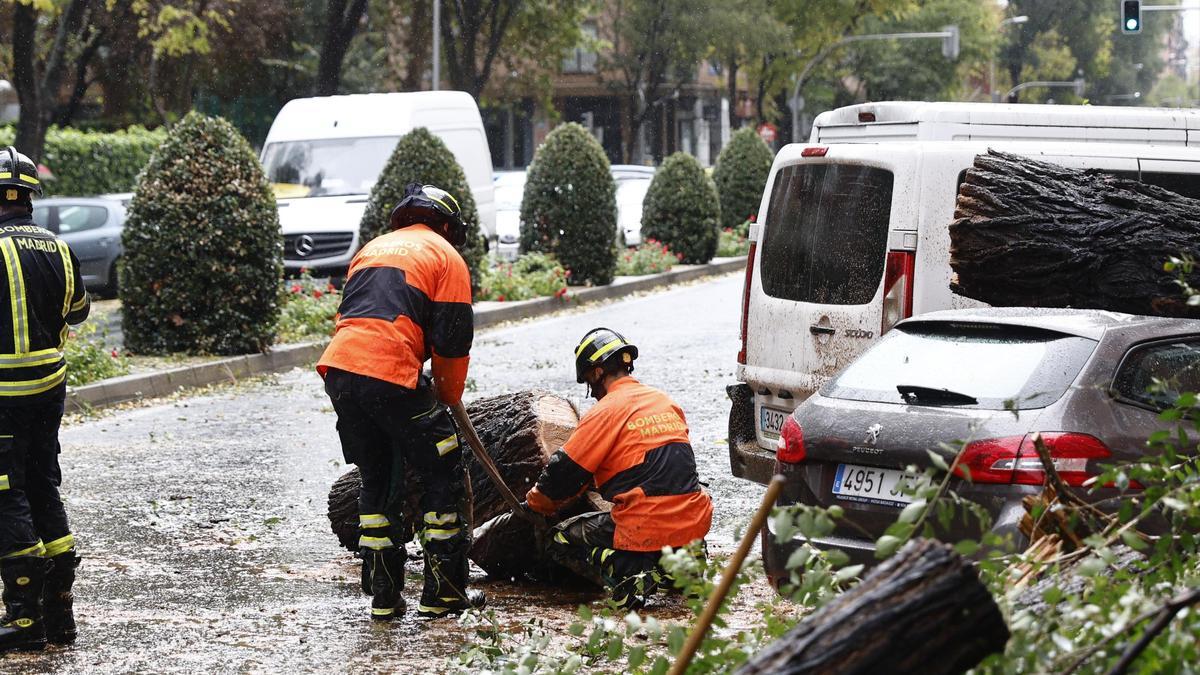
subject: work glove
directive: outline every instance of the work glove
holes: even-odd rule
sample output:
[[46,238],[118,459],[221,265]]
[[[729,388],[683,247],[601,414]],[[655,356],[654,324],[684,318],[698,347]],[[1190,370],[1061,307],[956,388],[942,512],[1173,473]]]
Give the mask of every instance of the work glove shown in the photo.
[[525,515],[527,520],[533,524],[536,530],[543,531],[549,530],[552,526],[551,521],[545,516],[530,507],[527,500],[523,500],[519,505]]

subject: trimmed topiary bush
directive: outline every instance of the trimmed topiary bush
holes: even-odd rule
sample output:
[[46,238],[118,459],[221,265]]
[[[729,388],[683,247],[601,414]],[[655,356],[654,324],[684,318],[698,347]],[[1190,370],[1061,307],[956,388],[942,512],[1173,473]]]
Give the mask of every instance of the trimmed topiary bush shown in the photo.
[[677,152],[666,159],[656,173],[647,192],[643,206],[641,233],[644,239],[656,239],[666,244],[670,250],[682,256],[681,262],[695,264],[708,262],[714,256],[718,241],[718,223],[720,212],[716,187],[695,158],[683,152]]
[[752,128],[745,127],[735,132],[729,143],[719,154],[713,173],[713,178],[719,197],[722,228],[734,228],[752,217],[756,216],[773,161],[773,152]]
[[[138,125],[112,133],[84,131],[68,128],[52,128],[47,133],[43,163],[54,175],[43,184],[47,196],[85,196],[132,191],[138,175],[146,165],[154,151],[166,138],[166,132],[161,129],[149,131]],[[0,146],[12,145],[15,135],[11,127],[0,128]]]
[[473,293],[478,291],[482,261],[486,252],[486,246],[478,226],[479,219],[476,205],[463,170],[446,144],[423,126],[402,136],[372,190],[360,226],[360,244],[364,245],[372,239],[389,231],[389,215],[404,195],[405,186],[412,182],[434,185],[451,193],[459,202],[468,231],[467,241],[460,251],[470,270]]
[[153,156],[138,181],[123,232],[124,262],[120,283],[125,346],[136,353],[155,354],[174,352],[232,354],[262,351],[273,342],[282,272],[282,243],[275,200],[258,158],[245,139],[227,121],[192,112],[179,122]]
[[585,128],[575,123],[566,123],[554,129],[537,150],[528,171],[521,209],[521,251],[526,252],[543,252],[553,254],[568,271],[572,284],[606,285],[612,281],[616,264],[616,216],[615,185],[608,160],[601,146]]

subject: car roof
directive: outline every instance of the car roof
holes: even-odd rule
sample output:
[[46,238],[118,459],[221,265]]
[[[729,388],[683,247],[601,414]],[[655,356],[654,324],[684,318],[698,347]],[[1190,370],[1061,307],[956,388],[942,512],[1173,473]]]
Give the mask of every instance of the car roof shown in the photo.
[[997,324],[1036,328],[1097,340],[1112,330],[1146,333],[1150,336],[1193,332],[1200,333],[1200,320],[1138,315],[1091,309],[1010,307],[998,308],[980,308],[938,311],[922,314],[904,321],[899,325],[912,326],[924,323],[960,323]]
[[120,206],[122,201],[114,196],[94,196],[84,197],[56,196],[52,197],[40,198],[33,201],[33,205],[35,208],[40,205],[57,205],[66,203],[75,204],[116,205]]

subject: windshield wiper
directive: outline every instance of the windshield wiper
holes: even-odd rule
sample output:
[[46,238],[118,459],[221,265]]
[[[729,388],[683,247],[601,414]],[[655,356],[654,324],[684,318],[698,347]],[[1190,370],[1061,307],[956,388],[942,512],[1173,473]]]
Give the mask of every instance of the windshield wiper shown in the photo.
[[979,403],[975,397],[943,388],[940,389],[918,385],[903,385],[897,385],[897,390],[907,404],[914,405],[970,405]]

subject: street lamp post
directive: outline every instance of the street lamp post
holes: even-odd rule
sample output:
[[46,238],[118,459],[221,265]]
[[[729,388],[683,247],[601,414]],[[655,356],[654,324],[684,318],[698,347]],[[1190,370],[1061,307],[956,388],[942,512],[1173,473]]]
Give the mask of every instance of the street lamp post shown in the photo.
[[[993,102],[998,102],[1000,99],[999,94],[996,90],[995,85],[995,56],[994,51],[990,61],[989,78],[989,91]],[[1000,30],[1009,25],[1018,25],[1028,22],[1028,16],[1024,15],[1003,19],[1000,24]]]
[[433,0],[432,37],[432,83],[431,90],[436,91],[440,89],[440,53],[441,49],[440,38],[440,21],[441,0]]

